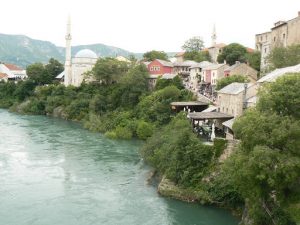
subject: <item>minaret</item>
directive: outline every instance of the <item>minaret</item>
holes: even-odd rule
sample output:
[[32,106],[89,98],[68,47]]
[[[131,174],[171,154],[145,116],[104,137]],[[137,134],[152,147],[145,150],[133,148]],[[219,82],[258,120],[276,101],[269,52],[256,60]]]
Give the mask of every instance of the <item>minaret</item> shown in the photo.
[[67,25],[67,32],[65,37],[66,43],[66,47],[65,70],[65,77],[64,82],[65,86],[72,84],[72,71],[71,54],[71,38],[72,40],[71,33],[71,19],[69,15]]
[[212,42],[212,46],[215,46],[216,44],[217,37],[216,32],[216,28],[215,23],[213,27],[213,32],[211,38]]

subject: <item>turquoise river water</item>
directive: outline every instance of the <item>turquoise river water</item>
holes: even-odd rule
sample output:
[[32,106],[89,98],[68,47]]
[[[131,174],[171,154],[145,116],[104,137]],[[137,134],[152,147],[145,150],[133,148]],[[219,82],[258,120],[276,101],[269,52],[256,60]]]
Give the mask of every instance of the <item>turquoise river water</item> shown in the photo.
[[26,116],[13,114],[1,109],[0,112],[0,225],[234,225],[238,224],[238,220],[227,211],[217,208],[190,204],[162,197],[157,194],[156,187],[147,184],[146,180],[150,170],[139,157],[138,152],[141,142],[135,141],[116,141],[107,139],[102,135],[85,130],[75,123],[43,116]]

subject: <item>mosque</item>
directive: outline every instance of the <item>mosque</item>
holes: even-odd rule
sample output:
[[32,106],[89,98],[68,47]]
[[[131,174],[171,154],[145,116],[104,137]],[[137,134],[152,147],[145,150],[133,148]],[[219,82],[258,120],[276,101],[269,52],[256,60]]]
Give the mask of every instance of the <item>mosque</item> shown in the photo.
[[67,33],[65,37],[66,43],[66,51],[65,66],[65,70],[55,78],[61,79],[64,78],[64,85],[67,86],[71,85],[76,86],[80,86],[84,79],[85,79],[84,74],[86,72],[91,70],[96,63],[98,58],[97,54],[91,50],[87,49],[79,50],[81,51],[77,52],[74,58],[71,58],[71,38],[72,40],[71,31],[71,22],[69,17],[67,25]]

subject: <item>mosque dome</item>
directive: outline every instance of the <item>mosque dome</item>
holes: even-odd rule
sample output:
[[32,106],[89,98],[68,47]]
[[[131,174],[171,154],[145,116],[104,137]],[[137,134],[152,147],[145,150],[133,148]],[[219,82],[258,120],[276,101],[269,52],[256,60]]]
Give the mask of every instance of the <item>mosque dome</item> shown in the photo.
[[98,58],[97,54],[93,51],[89,49],[85,49],[78,51],[75,56],[75,58],[89,58],[96,59]]

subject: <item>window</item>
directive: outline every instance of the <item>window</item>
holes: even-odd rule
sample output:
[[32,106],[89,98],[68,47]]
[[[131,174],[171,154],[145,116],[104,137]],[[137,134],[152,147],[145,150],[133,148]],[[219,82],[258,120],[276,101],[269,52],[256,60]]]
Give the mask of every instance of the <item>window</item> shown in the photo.
[[264,52],[267,53],[267,48],[264,48]]
[[276,37],[274,37],[273,41],[274,39],[274,43],[276,41]]
[[285,32],[283,35],[283,39],[285,39]]
[[150,68],[150,71],[154,71],[154,67],[152,65]]

